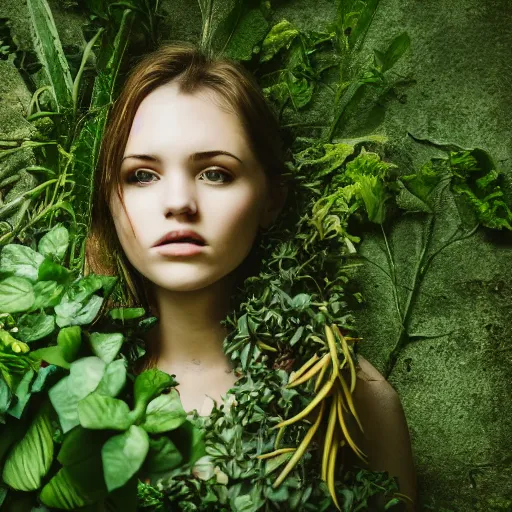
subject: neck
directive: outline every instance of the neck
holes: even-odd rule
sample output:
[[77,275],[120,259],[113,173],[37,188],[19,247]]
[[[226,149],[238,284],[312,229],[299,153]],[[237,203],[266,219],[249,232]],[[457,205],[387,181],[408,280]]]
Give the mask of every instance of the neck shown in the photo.
[[227,277],[200,290],[177,292],[159,288],[154,290],[159,320],[156,326],[146,334],[146,339],[155,347],[157,355],[157,367],[169,373],[181,376],[209,370],[230,370],[231,366],[223,351],[223,342],[227,334],[227,328],[220,324],[229,312],[229,298],[233,288],[233,282]]

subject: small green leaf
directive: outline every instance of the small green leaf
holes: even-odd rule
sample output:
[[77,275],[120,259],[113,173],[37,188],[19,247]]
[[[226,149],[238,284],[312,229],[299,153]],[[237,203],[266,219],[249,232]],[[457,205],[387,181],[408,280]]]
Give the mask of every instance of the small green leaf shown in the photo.
[[22,312],[30,309],[34,302],[34,294],[31,282],[28,279],[20,277],[12,276],[0,282],[0,311],[10,313]]
[[135,408],[139,413],[144,411],[150,401],[161,393],[165,389],[176,385],[176,380],[168,374],[156,368],[153,368],[140,373],[137,377],[134,384],[134,388]]
[[78,415],[80,423],[84,428],[99,430],[111,429],[116,430],[126,430],[132,425],[134,420],[130,415],[130,410],[127,404],[122,401],[108,396],[92,393],[85,398],[78,402]]
[[34,370],[31,369],[23,375],[23,377],[16,388],[15,395],[17,399],[16,403],[10,407],[9,411],[8,411],[10,415],[18,419],[21,418],[24,409],[30,398],[31,394],[30,389],[32,380],[35,374]]
[[61,224],[57,224],[47,233],[40,239],[38,246],[38,252],[47,257],[55,257],[58,261],[62,261],[66,253],[69,243],[69,231]]
[[107,363],[109,363],[113,361],[117,355],[124,341],[124,336],[120,333],[99,333],[95,332],[90,334],[90,342],[93,353],[102,359]]
[[146,410],[146,415],[145,422],[140,425],[149,433],[160,433],[176,429],[183,424],[186,420],[187,415],[183,408],[179,395],[176,389],[171,389],[170,393],[160,395],[149,403]]
[[53,281],[64,284],[68,284],[73,277],[73,274],[69,270],[48,258],[45,258],[39,267],[38,272],[38,281]]
[[283,48],[288,49],[295,38],[300,33],[291,23],[286,20],[283,20],[272,27],[271,29],[263,41],[260,56],[260,63],[270,60],[277,52]]
[[108,316],[113,320],[118,320],[122,322],[129,320],[136,319],[142,317],[145,313],[145,308],[113,308],[108,312]]
[[102,446],[102,457],[105,480],[109,492],[122,486],[140,469],[145,459],[149,449],[149,438],[145,430],[138,426],[132,425],[127,432],[112,437]]
[[0,272],[6,272],[18,277],[25,278],[32,282],[36,282],[38,279],[38,269],[45,257],[29,247],[18,244],[7,244],[2,250],[0,261]]

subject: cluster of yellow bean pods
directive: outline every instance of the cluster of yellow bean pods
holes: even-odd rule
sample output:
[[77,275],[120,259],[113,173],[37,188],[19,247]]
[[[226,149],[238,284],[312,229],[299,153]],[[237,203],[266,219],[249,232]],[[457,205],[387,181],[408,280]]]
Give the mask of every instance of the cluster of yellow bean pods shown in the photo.
[[[344,338],[337,325],[324,325],[328,351],[321,357],[316,354],[291,376],[287,387],[291,388],[305,383],[316,377],[314,388],[316,396],[301,412],[293,417],[281,422],[274,427],[279,430],[273,452],[261,455],[259,459],[267,459],[285,453],[294,452],[292,456],[273,484],[274,489],[278,487],[301,459],[318,429],[325,415],[327,415],[327,426],[323,449],[322,466],[322,478],[326,483],[336,507],[341,510],[335,491],[336,461],[339,449],[347,443],[363,462],[367,463],[367,457],[356,445],[349,433],[342,411],[350,411],[362,431],[362,426],[354,406],[352,396],[356,383],[356,369],[350,350],[348,341],[354,338]],[[294,448],[278,448],[281,439],[287,426],[304,419],[312,413],[317,408],[316,418],[298,447]],[[340,371],[347,364],[350,370],[350,386]],[[344,358],[342,365],[338,357],[337,340],[338,338]],[[332,397],[328,413],[325,400],[328,396]],[[315,336],[316,341],[324,342]]]

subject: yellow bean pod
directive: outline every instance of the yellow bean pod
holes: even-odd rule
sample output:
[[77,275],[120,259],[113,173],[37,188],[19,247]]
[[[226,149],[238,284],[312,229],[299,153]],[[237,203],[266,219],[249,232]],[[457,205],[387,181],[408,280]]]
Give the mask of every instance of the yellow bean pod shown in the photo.
[[[321,385],[323,381],[323,379],[328,368],[328,364],[325,364],[320,371],[316,380],[315,384],[314,391],[317,392]],[[329,358],[330,360],[330,353],[327,354]]]
[[300,420],[305,418],[324,398],[330,392],[333,387],[337,377],[334,372],[329,381],[324,385],[320,391],[315,397],[300,413],[293,417],[283,421],[273,427],[273,429],[280,428],[294,423]]
[[339,422],[346,441],[351,448],[358,457],[365,463],[367,463],[367,456],[359,449],[350,436],[343,416],[342,401],[343,400],[342,396],[339,392],[337,395],[338,398],[337,403],[337,409]]
[[321,422],[324,412],[325,406],[325,402],[322,402],[319,413],[315,422],[310,428],[299,446],[296,451],[274,483],[272,488],[277,488],[283,481],[304,454],[306,449],[317,430]]
[[343,352],[349,365],[351,374],[351,379],[350,392],[353,393],[356,383],[356,371],[354,362],[351,356],[349,348],[347,343],[345,339],[337,325],[333,324],[332,328],[336,333],[340,339]]
[[302,375],[314,364],[320,359],[317,353],[315,353],[298,371],[293,373],[290,377],[288,382],[288,386]]
[[255,458],[262,460],[260,459],[267,459],[285,453],[293,452],[297,449],[295,448],[282,448],[268,453],[259,455]]
[[332,444],[329,456],[329,468],[328,472],[327,485],[332,498],[335,505],[340,512],[342,512],[336,495],[334,482],[335,482],[336,459],[337,457],[339,446],[339,440],[337,439],[337,435],[335,435],[335,438]]
[[329,462],[329,458],[333,441],[337,419],[337,406],[336,395],[332,400],[331,404],[327,427],[325,437],[324,448],[322,462],[322,479],[327,483],[327,478]]
[[292,388],[301,384],[307,381],[311,378],[317,373],[325,366],[327,366],[331,354],[327,353],[315,364],[306,372],[298,378],[294,378],[293,382],[285,387]]
[[334,334],[331,329],[328,325],[324,325],[327,341],[331,355],[332,362],[333,364],[334,372],[337,376],[339,373],[339,369],[340,365],[338,357],[337,352]]

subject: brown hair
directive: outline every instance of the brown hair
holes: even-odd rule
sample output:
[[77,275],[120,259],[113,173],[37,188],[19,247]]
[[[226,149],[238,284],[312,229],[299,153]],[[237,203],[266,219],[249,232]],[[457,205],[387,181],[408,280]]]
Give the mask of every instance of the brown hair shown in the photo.
[[[120,245],[109,208],[111,194],[116,191],[125,209],[121,193],[120,170],[122,158],[136,112],[143,99],[159,86],[173,82],[179,85],[180,92],[189,94],[205,90],[214,92],[222,105],[237,114],[244,129],[251,149],[273,185],[283,184],[282,174],[285,170],[283,145],[278,121],[273,110],[266,101],[255,78],[243,65],[227,58],[209,57],[193,44],[186,42],[161,45],[156,51],[146,55],[134,66],[110,112],[101,147],[94,182],[91,219],[86,246],[86,273],[117,275],[127,286],[128,298],[125,304],[115,304],[111,299],[107,306],[142,306],[148,311],[156,312],[156,305],[152,299],[148,280],[131,265]],[[241,269],[240,277],[245,277],[254,257],[252,251],[237,270]]]

